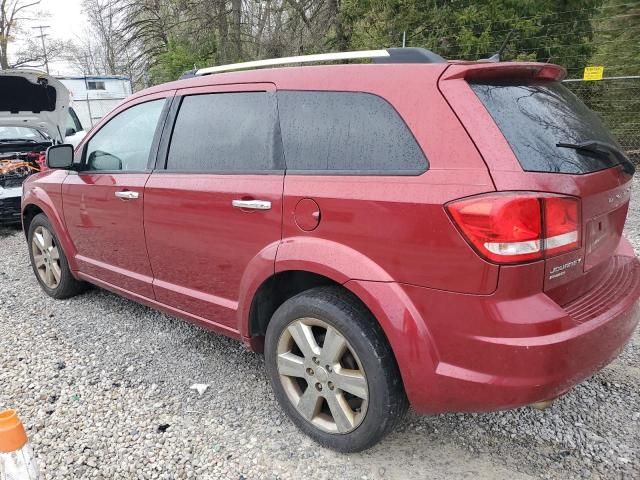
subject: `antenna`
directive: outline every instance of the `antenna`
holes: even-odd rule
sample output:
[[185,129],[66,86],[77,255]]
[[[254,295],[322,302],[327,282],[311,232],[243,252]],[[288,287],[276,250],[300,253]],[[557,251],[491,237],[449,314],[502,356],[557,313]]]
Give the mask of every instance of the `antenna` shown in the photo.
[[503,54],[514,31],[512,28],[507,34],[502,44],[497,52],[488,59],[487,60],[491,62],[500,62],[501,60],[502,54]]

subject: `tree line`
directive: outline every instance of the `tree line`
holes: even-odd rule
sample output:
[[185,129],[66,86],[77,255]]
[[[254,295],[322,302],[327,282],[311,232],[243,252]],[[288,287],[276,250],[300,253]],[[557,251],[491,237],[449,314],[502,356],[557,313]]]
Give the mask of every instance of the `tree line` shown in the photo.
[[[114,74],[130,76],[137,88],[175,79],[186,70],[212,65],[264,58],[347,50],[398,47],[403,45],[428,48],[450,59],[477,59],[492,56],[509,36],[503,58],[558,63],[567,67],[571,76],[580,76],[582,68],[593,60],[616,62],[615,68],[640,71],[640,54],[636,40],[640,30],[640,2],[635,0],[189,0],[84,0],[82,5],[91,26],[71,45],[64,45],[64,57],[84,74]],[[15,33],[6,29],[19,27],[27,13],[39,4],[39,0],[0,0],[0,68],[9,68],[5,47]],[[37,45],[31,44],[31,52],[37,52]],[[13,24],[10,16],[12,7],[14,14]]]

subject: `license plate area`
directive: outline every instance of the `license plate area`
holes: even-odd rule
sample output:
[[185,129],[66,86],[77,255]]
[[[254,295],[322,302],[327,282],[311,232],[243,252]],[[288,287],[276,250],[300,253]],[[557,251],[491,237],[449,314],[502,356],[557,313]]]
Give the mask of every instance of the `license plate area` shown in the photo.
[[618,208],[612,211],[589,220],[586,225],[585,242],[585,262],[584,269],[587,271],[609,258],[616,249],[620,241],[626,217],[627,209],[626,205]]

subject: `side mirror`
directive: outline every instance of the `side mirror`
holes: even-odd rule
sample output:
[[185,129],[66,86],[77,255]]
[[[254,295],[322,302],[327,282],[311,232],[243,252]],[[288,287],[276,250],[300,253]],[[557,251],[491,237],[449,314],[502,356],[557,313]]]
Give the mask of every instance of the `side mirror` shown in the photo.
[[74,149],[72,145],[66,144],[62,144],[49,147],[46,152],[46,162],[48,167],[54,169],[68,169],[73,165]]
[[72,127],[70,127],[66,129],[65,133],[65,137],[71,136],[77,133],[75,129]]
[[122,161],[116,156],[110,154],[106,152],[97,150],[93,152],[89,155],[88,162],[88,169],[90,170],[115,171],[122,170]]

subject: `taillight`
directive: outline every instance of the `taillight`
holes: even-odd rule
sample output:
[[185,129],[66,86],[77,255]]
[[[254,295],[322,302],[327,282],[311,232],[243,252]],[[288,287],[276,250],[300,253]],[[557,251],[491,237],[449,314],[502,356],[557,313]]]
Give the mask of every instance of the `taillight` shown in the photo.
[[455,223],[472,246],[483,256],[489,260],[498,263],[516,263],[537,260],[574,249],[580,246],[579,200],[572,197],[543,194],[514,192],[484,195],[455,201],[447,205],[447,209]]

